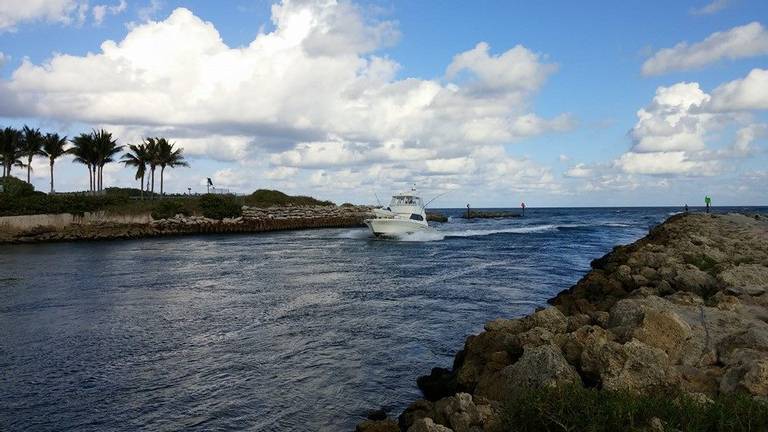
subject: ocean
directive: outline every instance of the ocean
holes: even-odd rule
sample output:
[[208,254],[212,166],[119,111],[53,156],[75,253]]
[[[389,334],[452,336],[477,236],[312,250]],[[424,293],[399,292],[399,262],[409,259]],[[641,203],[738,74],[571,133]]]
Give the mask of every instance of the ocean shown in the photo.
[[[437,210],[452,217],[446,224],[435,223],[436,233],[395,240],[372,239],[365,229],[327,229],[245,235],[214,235],[117,241],[0,246],[0,431],[97,430],[101,431],[170,430],[349,431],[371,410],[383,408],[394,416],[420,395],[415,379],[436,367],[448,367],[467,336],[481,331],[488,319],[526,315],[563,289],[567,289],[589,270],[589,263],[619,245],[633,242],[680,208],[528,209],[524,218],[468,221],[458,218],[463,209]],[[717,213],[734,210],[767,212],[766,208],[716,208]]]

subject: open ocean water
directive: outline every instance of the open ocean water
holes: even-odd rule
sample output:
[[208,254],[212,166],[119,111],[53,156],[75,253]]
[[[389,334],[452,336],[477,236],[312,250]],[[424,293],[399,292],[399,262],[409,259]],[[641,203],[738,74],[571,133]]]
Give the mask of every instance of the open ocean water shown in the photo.
[[[395,416],[420,394],[414,380],[436,366],[449,367],[467,335],[479,332],[488,319],[526,315],[587,273],[590,261],[610,251],[613,246],[633,242],[679,208],[598,208],[594,209],[527,209],[525,218],[465,221],[456,217],[462,210],[442,210],[454,217],[446,224],[434,224],[439,233],[396,241],[371,239],[365,229],[329,229],[245,235],[217,235],[121,241],[0,246],[0,431],[116,430],[182,430],[349,431],[371,410],[383,407]],[[716,208],[717,212],[736,210],[766,213],[766,208]]]

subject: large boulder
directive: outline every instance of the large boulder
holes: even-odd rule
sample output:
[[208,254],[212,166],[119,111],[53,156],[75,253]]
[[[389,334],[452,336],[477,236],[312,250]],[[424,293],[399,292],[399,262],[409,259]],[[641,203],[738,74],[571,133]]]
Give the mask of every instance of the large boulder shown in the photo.
[[483,428],[483,418],[478,408],[473,401],[472,395],[465,393],[459,393],[454,396],[442,399],[435,403],[435,421],[441,424],[448,426],[456,432],[482,432]]
[[742,264],[733,267],[718,274],[717,280],[725,286],[727,292],[737,295],[745,294],[753,296],[759,296],[768,292],[768,267],[758,264]]
[[642,393],[648,393],[670,389],[678,386],[680,381],[679,373],[670,365],[669,358],[663,350],[649,346],[637,340],[633,340],[624,344],[609,341],[587,345],[582,352],[581,365],[584,372],[597,379],[604,389],[611,390],[624,390]]
[[520,388],[533,388],[554,387],[566,384],[582,383],[576,369],[567,362],[559,348],[553,345],[541,345],[526,349],[521,358],[515,363],[505,368],[501,371],[506,391],[510,392]]
[[717,284],[716,279],[708,273],[701,270],[697,267],[691,264],[686,264],[677,266],[676,276],[674,279],[674,287],[679,290],[688,291],[695,293],[701,296],[706,296],[714,290]]

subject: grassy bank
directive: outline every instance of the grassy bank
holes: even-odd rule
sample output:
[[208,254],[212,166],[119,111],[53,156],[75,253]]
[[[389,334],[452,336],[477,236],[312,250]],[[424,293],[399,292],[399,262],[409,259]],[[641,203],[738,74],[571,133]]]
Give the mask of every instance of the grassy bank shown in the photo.
[[0,193],[0,216],[7,216],[66,213],[78,214],[101,211],[124,215],[152,213],[155,218],[171,217],[176,214],[199,215],[216,218],[239,216],[240,207],[244,205],[256,207],[285,206],[289,205],[298,206],[334,206],[333,202],[320,200],[305,196],[291,196],[279,191],[269,190],[258,190],[251,194],[243,196],[225,195],[175,195],[155,196],[145,193],[144,199],[140,198],[141,193],[138,189],[122,188],[106,188],[103,194],[96,196],[84,193],[55,194],[51,195],[35,191],[30,185],[15,178],[4,179],[4,192]]
[[639,395],[628,392],[612,392],[574,386],[557,388],[529,389],[518,391],[505,402],[503,416],[504,430],[515,431],[578,431],[601,432],[624,431],[647,431],[654,422],[664,428],[650,430],[677,430],[689,432],[740,431],[768,431],[768,403],[755,400],[751,396],[742,394],[722,394],[710,402],[701,402],[681,394],[657,393],[650,395]]

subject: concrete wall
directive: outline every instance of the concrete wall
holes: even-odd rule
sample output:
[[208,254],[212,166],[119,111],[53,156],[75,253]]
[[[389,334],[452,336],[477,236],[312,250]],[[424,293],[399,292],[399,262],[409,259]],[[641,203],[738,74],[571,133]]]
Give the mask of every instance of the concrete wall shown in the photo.
[[146,224],[151,222],[151,218],[150,214],[131,215],[117,215],[100,212],[89,213],[85,212],[82,216],[67,213],[59,214],[26,215],[18,216],[10,216],[0,217],[0,229],[5,230],[24,230],[33,228],[39,226],[53,227],[58,229],[67,227],[74,224],[113,223],[136,224]]

